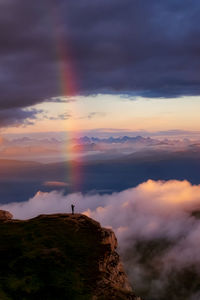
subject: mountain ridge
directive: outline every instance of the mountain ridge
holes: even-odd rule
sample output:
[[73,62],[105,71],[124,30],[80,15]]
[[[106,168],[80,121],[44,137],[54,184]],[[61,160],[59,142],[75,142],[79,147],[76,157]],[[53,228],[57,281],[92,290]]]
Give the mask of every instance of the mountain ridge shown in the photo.
[[137,300],[141,299],[134,295],[130,286],[119,256],[116,251],[117,241],[114,232],[110,229],[102,228],[99,223],[82,214],[63,214],[41,215],[35,218],[25,221],[12,219],[12,215],[8,212],[1,211],[0,218],[0,236],[1,240],[0,249],[0,300],[38,299],[59,300],[65,299],[76,300],[104,300],[113,299],[124,300],[128,299]]

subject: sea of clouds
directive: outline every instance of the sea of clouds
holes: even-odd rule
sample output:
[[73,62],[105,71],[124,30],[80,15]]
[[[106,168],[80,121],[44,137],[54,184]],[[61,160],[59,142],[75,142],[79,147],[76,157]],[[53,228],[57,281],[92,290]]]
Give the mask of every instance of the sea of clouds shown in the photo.
[[[63,213],[70,212],[72,203],[75,204],[75,211],[83,213],[97,220],[105,227],[112,227],[117,236],[119,245],[119,251],[123,258],[125,266],[133,287],[137,287],[136,291],[148,290],[149,299],[162,299],[162,294],[168,284],[169,277],[172,272],[179,272],[183,269],[191,266],[195,267],[195,271],[200,273],[200,219],[194,216],[193,212],[200,210],[200,185],[192,185],[187,181],[157,181],[149,180],[133,188],[109,195],[92,194],[84,195],[80,193],[65,195],[62,192],[54,191],[48,193],[40,192],[26,202],[16,203],[12,203],[0,206],[0,209],[8,210],[18,219],[28,219],[43,213]],[[144,242],[147,243],[153,241],[159,241],[167,244],[163,251],[159,251],[157,255],[152,256],[146,257],[148,263],[143,264],[141,260],[142,255],[138,249],[138,243]],[[151,277],[149,273],[149,266],[153,267],[159,275]],[[199,299],[200,295],[197,291],[187,298],[193,300]]]

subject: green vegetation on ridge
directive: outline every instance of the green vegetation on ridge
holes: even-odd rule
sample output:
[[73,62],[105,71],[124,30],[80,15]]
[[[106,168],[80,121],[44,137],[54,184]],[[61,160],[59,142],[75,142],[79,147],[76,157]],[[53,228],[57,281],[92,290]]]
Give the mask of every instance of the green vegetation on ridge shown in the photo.
[[[0,300],[18,300],[37,299],[46,300],[57,299],[84,300],[91,299],[92,292],[98,279],[99,273],[97,262],[99,257],[101,257],[105,251],[107,246],[100,244],[100,231],[98,231],[98,224],[86,217],[79,215],[74,218],[69,215],[53,215],[49,216],[42,216],[26,221],[18,221],[0,222]],[[79,223],[83,224],[80,227]]]

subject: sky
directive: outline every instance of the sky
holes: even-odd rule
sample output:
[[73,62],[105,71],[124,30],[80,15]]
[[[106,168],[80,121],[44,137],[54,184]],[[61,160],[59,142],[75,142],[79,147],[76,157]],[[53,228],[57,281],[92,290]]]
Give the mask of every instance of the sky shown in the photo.
[[109,131],[108,129],[119,131],[148,131],[155,132],[160,130],[164,131],[171,130],[177,130],[200,131],[199,113],[200,107],[200,101],[199,97],[191,97],[163,99],[153,99],[137,97],[133,100],[121,95],[104,95],[100,94],[95,96],[81,96],[68,103],[55,103],[47,102],[38,104],[31,108],[39,112],[35,120],[30,120],[30,123],[22,126],[13,126],[11,125],[3,130],[4,133],[22,133],[27,134],[33,132],[40,132],[42,127],[42,131],[71,131],[79,132],[86,131],[91,131],[95,129],[102,129]]
[[199,32],[199,19],[200,5],[198,0],[175,0],[127,0],[93,1],[85,0],[77,2],[72,0],[64,1],[45,0],[38,2],[1,0],[0,7],[1,44],[0,49],[0,133],[26,133],[45,131],[72,131],[79,132],[84,130],[105,129],[132,131],[157,131],[177,130],[200,131],[200,124],[198,116],[200,98],[200,76],[199,67],[200,63],[199,52],[200,47]]

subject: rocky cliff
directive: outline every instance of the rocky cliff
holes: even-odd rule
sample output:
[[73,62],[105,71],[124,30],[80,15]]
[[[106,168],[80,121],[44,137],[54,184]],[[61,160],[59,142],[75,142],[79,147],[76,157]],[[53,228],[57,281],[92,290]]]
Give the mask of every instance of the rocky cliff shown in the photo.
[[140,298],[135,297],[129,284],[118,254],[116,251],[117,243],[116,237],[112,231],[101,227],[99,223],[83,215],[79,214],[72,215],[67,214],[42,215],[26,221],[12,220],[12,215],[7,212],[0,211],[0,300],[6,300],[10,299],[15,300],[42,299],[55,300],[63,299],[76,300],[89,300],[130,299],[139,300]]

